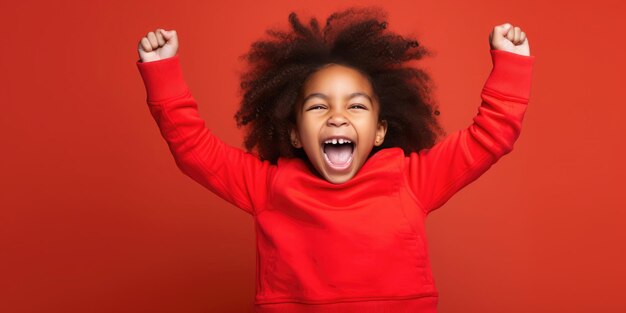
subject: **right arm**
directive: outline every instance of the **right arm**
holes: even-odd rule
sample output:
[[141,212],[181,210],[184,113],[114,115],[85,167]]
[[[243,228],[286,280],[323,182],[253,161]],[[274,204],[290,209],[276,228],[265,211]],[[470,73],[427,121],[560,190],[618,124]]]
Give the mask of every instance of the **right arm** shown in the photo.
[[143,58],[136,63],[146,89],[149,110],[157,124],[163,137],[167,143],[177,165],[182,172],[223,199],[253,215],[265,205],[268,181],[275,167],[265,161],[261,161],[255,156],[240,149],[228,145],[212,134],[199,115],[197,102],[192,96],[183,76],[178,54],[148,62],[142,62]]

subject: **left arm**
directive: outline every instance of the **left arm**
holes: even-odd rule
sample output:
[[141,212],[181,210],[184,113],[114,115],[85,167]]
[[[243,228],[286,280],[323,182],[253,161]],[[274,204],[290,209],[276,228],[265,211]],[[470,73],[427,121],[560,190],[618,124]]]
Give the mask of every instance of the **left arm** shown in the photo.
[[524,33],[508,24],[495,27],[490,37],[493,67],[481,93],[482,102],[472,125],[449,136],[429,149],[411,153],[405,160],[409,185],[426,214],[440,207],[459,190],[479,177],[504,155],[512,151],[514,143],[520,135],[522,121],[530,96],[530,87],[534,56],[529,55],[528,42]]

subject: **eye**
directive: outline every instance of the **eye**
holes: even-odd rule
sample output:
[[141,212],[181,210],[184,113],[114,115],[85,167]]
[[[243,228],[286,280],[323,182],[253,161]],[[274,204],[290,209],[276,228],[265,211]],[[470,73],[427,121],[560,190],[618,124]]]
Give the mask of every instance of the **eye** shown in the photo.
[[365,105],[359,104],[353,104],[348,108],[352,108],[361,109],[367,110],[367,107]]
[[314,110],[318,110],[326,108],[322,105],[316,104],[318,105],[313,105],[306,109],[306,111]]

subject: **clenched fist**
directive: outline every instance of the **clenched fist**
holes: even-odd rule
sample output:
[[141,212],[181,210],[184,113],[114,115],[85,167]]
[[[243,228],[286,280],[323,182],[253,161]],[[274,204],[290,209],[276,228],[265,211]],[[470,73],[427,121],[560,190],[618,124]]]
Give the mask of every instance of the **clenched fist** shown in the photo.
[[489,37],[491,49],[497,50],[501,50],[514,53],[521,55],[528,56],[530,55],[529,48],[529,44],[525,34],[519,27],[515,27],[508,23],[503,23],[505,24],[495,26]]
[[178,40],[176,31],[174,30],[167,31],[159,28],[154,32],[150,32],[144,37],[140,41],[138,45],[138,50],[139,56],[142,62],[151,62],[175,56],[178,49]]

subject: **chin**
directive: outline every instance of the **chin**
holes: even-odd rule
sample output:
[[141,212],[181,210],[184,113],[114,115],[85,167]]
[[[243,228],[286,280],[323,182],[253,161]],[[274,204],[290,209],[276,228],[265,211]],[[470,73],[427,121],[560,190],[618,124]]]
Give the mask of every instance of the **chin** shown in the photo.
[[330,182],[334,184],[340,184],[344,183],[348,181],[354,177],[354,174],[350,173],[349,174],[339,175],[325,175],[325,179]]
[[319,161],[317,170],[324,179],[334,184],[339,184],[344,183],[352,179],[357,173],[360,167],[359,161],[353,160],[346,168],[338,169],[328,165],[328,161],[324,159],[324,156],[322,156]]

